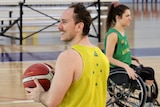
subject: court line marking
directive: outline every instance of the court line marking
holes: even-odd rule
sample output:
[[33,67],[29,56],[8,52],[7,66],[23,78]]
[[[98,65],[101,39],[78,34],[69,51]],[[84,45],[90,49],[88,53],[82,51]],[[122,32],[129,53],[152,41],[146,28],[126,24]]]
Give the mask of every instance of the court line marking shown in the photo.
[[35,101],[33,100],[16,100],[14,101],[5,101],[7,102],[3,101],[5,102],[0,102],[0,105],[10,104],[14,104],[27,103],[33,103]]

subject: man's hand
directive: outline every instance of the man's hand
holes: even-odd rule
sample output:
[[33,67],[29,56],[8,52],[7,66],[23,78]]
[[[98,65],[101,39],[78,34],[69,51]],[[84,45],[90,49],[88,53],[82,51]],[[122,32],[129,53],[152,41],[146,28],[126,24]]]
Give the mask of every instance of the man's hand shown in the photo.
[[45,92],[43,88],[37,79],[34,80],[34,81],[36,85],[36,87],[34,88],[25,88],[26,91],[28,96],[33,100],[36,102],[40,102],[40,98],[43,93]]

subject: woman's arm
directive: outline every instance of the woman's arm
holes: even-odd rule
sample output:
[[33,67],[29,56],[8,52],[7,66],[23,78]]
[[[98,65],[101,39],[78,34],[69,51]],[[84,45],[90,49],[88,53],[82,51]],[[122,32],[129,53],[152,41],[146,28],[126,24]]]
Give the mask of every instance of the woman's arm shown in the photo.
[[117,66],[124,68],[128,74],[130,78],[135,79],[136,79],[136,75],[134,70],[127,64],[122,62],[117,59],[113,58],[113,56],[117,42],[118,42],[118,38],[116,33],[110,33],[112,34],[108,35],[106,47],[106,55],[108,58],[110,62],[111,63]]

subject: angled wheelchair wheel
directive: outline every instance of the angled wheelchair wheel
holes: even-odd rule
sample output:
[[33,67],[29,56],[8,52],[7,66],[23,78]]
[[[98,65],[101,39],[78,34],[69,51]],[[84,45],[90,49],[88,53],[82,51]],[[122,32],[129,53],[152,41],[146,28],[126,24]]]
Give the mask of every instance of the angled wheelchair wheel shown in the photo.
[[145,104],[147,96],[146,87],[143,80],[139,77],[138,76],[136,80],[133,80],[129,79],[128,74],[122,69],[115,69],[117,70],[112,71],[114,70],[111,71],[107,82],[108,87],[107,94],[107,98],[106,107],[143,107],[144,103]]
[[159,95],[158,90],[158,86],[156,81],[154,79],[154,84],[152,86],[152,94],[153,102],[154,106],[156,106],[160,107],[160,104],[157,99],[158,97],[158,93]]

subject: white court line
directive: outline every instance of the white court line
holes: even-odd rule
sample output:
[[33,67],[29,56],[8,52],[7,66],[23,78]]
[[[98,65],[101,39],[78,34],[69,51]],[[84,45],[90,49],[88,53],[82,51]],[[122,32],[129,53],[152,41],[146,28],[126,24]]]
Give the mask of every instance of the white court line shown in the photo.
[[14,104],[25,103],[33,103],[35,101],[31,100],[16,100],[14,101],[10,101],[4,102],[0,102],[0,105],[10,104]]

